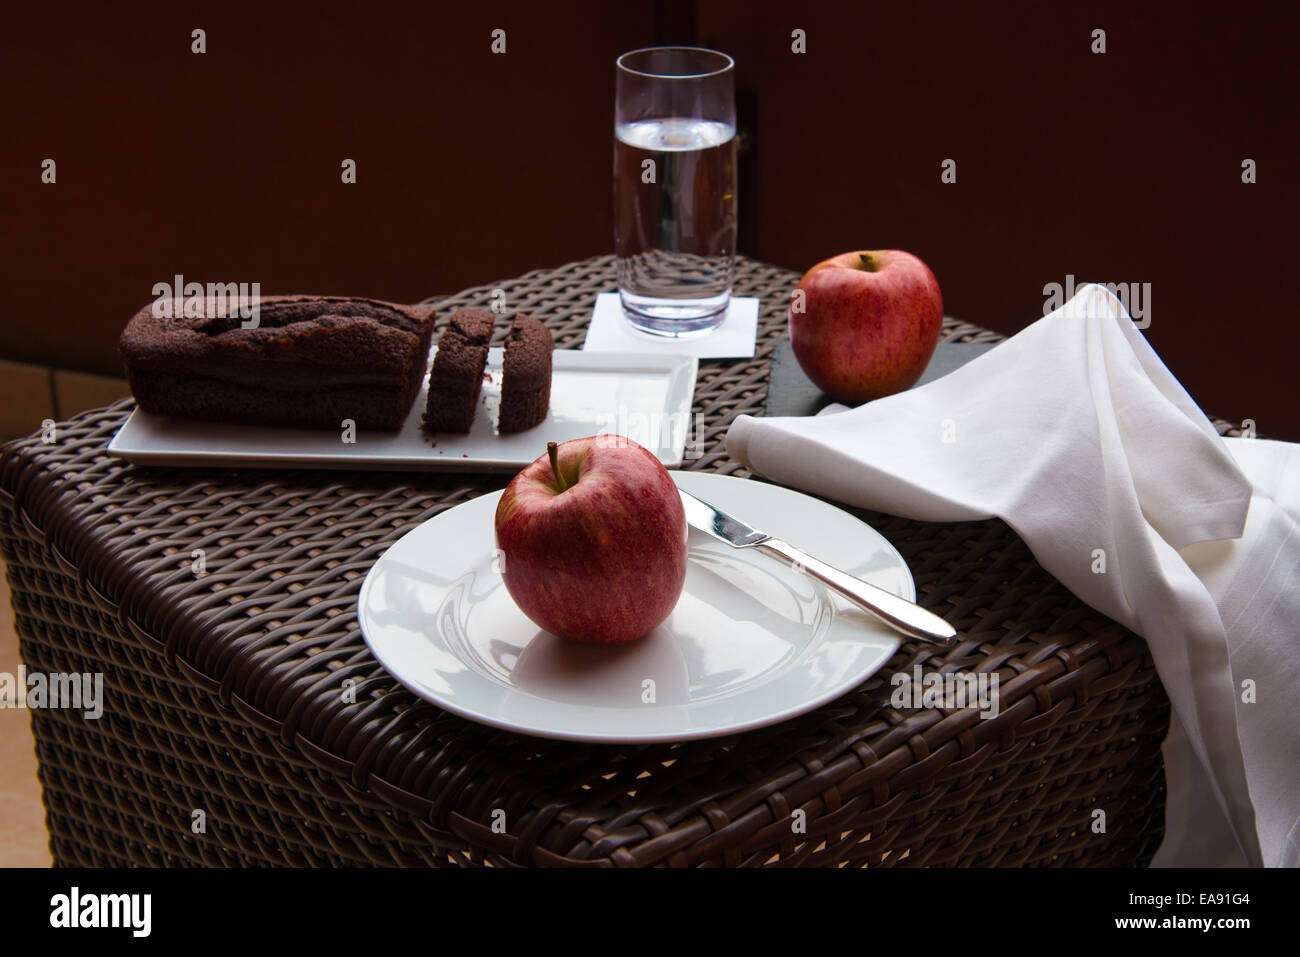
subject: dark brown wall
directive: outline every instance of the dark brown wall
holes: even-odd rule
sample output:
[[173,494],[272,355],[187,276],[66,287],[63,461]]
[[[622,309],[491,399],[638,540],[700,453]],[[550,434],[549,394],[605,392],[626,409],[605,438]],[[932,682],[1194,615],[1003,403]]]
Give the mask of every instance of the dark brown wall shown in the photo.
[[[152,298],[152,285],[179,273],[198,281],[259,281],[263,292],[339,292],[409,301],[612,250],[611,172],[614,60],[621,50],[654,42],[653,5],[642,3],[459,4],[453,16],[436,4],[396,7],[374,2],[342,5],[207,5],[196,14],[172,4],[105,6],[78,11],[59,4],[10,5],[4,26],[1,82],[15,112],[0,174],[13,209],[0,241],[7,294],[0,310],[0,355],[116,371],[115,337],[130,314]],[[40,163],[47,156],[57,160],[57,185],[40,184]],[[342,159],[358,161],[357,185],[340,183]],[[194,27],[207,29],[207,54],[189,52]],[[506,55],[491,54],[491,32],[506,28]]]
[[[766,10],[739,1],[700,4],[700,39],[725,46],[738,60],[738,83],[758,95],[759,257],[798,269],[845,250],[895,247],[915,252],[933,266],[951,314],[1010,334],[1043,314],[1043,285],[1067,279],[1152,283],[1150,341],[1205,411],[1238,421],[1252,417],[1263,432],[1300,440],[1300,409],[1292,372],[1300,342],[1290,285],[1297,246],[1297,26],[1297,5],[978,4],[963,8],[914,3],[776,5]],[[945,157],[957,160],[957,184],[940,183],[940,164]],[[1258,163],[1258,184],[1241,183],[1241,162],[1249,156]],[[1090,53],[1092,29],[1106,29],[1107,53]],[[807,53],[790,52],[794,27],[807,31]]]
[[[1184,4],[1165,12],[1109,4],[976,7],[646,2],[391,6],[207,6],[184,12],[163,4],[100,8],[32,4],[4,13],[0,78],[8,137],[0,157],[4,209],[0,245],[7,295],[0,302],[0,356],[115,372],[114,341],[124,319],[176,271],[199,281],[261,281],[264,292],[335,292],[411,300],[610,250],[610,147],[614,56],[648,42],[697,39],[734,53],[754,144],[742,205],[742,250],[797,270],[850,248],[903,247],[932,264],[951,314],[1011,333],[1042,313],[1044,283],[1080,278],[1152,283],[1151,342],[1207,411],[1300,439],[1300,408],[1293,385],[1297,340],[1290,290],[1297,218],[1295,5],[1246,9]],[[191,28],[208,30],[208,54],[189,53]],[[358,160],[358,185],[339,183],[342,158]],[[58,161],[57,186],[38,182],[43,157]],[[1259,184],[1239,182],[1243,157],[1258,161]],[[507,29],[507,55],[489,53],[492,28]],[[958,184],[940,184],[940,161],[957,159]],[[1088,52],[1093,27],[1107,29],[1108,53]],[[807,30],[808,53],[790,53],[790,30]]]

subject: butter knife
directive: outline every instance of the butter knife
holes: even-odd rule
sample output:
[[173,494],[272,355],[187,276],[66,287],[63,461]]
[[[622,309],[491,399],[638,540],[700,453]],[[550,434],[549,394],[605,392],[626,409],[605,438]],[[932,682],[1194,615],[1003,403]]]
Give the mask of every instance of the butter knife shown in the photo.
[[883,622],[905,635],[944,647],[951,647],[956,641],[956,630],[940,617],[915,604],[813,557],[784,541],[766,534],[679,488],[688,524],[735,548],[755,548],[776,557],[795,569],[822,582]]

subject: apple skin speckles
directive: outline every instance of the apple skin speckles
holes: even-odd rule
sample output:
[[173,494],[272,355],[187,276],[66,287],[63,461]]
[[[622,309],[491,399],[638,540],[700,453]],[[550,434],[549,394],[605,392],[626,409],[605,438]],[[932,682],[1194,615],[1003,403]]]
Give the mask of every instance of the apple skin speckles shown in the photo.
[[789,332],[795,357],[810,380],[837,401],[853,405],[908,389],[921,377],[934,351],[942,328],[943,308],[939,284],[925,263],[912,254],[898,250],[846,252],[816,265],[800,279],[801,308],[790,307]]
[[653,630],[672,613],[685,582],[688,530],[680,497],[671,476],[651,452],[624,437],[605,435],[572,440],[557,446],[557,460],[564,487],[558,482],[545,453],[518,474],[503,493],[494,517],[495,538],[502,555],[502,575],[506,588],[522,612],[542,629],[570,640],[595,644],[617,645],[636,640]]

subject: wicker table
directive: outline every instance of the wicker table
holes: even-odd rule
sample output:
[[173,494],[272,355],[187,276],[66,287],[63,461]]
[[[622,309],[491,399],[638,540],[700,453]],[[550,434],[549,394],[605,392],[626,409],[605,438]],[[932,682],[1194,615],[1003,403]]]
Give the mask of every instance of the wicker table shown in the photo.
[[[370,656],[358,628],[354,607],[362,579],[377,556],[417,523],[506,481],[502,476],[250,470],[215,472],[135,467],[106,455],[105,446],[133,407],[128,400],[63,422],[52,444],[37,436],[7,445],[0,460],[0,533],[23,659],[31,672],[104,672],[105,714],[95,722],[72,710],[32,710],[53,858],[58,865],[799,865],[1129,865],[1147,861],[1162,831],[1163,779],[1160,749],[1169,709],[1143,640],[1085,606],[1040,568],[1021,541],[1001,521],[931,525],[859,511],[897,547],[912,567],[921,603],[955,624],[962,640],[948,654],[908,640],[881,673],[830,705],[767,729],[676,746],[584,746],[506,733],[451,716],[402,689]],[[746,475],[725,453],[723,436],[736,414],[762,412],[770,359],[797,274],[745,260],[738,267],[737,294],[761,297],[759,347],[752,361],[702,361],[693,409],[704,422],[703,453],[686,467]],[[504,288],[509,305],[547,320],[561,349],[580,347],[595,293],[615,289],[612,259],[603,257],[470,290],[437,303],[439,309],[489,303],[493,288]],[[995,671],[1000,675],[1001,713],[981,721],[975,710],[895,710],[885,675],[919,664],[927,671]],[[944,337],[996,340],[995,334],[948,320]],[[206,552],[206,573],[196,577],[189,564],[196,547]],[[1106,811],[1106,833],[1092,831],[1095,809]],[[795,809],[804,810],[804,832],[791,825]],[[342,693],[346,679],[355,679],[355,701]]]

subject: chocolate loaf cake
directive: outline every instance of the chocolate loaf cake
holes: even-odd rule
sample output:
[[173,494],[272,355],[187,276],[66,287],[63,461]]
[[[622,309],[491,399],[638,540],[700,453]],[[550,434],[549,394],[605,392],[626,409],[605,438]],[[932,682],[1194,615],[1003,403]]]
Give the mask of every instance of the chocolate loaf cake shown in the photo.
[[462,308],[452,314],[439,342],[430,377],[423,429],[427,434],[454,433],[466,434],[470,431],[482,385],[494,320],[492,313],[484,309]]
[[307,296],[264,296],[258,300],[257,326],[247,329],[234,306],[207,299],[202,317],[182,316],[181,303],[173,303],[172,316],[158,317],[152,303],[133,316],[120,337],[119,348],[133,395],[141,409],[155,415],[246,424],[336,429],[348,418],[361,430],[400,431],[422,382],[434,320],[433,309],[358,298]]
[[547,417],[551,390],[553,339],[547,327],[539,321],[521,313],[516,316],[505,342],[501,396],[498,417],[498,433],[505,434],[523,431],[535,427]]

